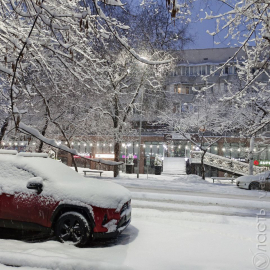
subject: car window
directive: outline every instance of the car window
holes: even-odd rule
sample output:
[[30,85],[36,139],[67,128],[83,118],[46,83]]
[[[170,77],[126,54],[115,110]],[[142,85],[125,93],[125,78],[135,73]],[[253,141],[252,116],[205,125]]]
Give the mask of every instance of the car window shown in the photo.
[[0,165],[0,180],[1,182],[4,181],[27,181],[31,178],[35,176],[35,175],[21,168],[19,168],[13,165],[12,163],[8,162],[1,162]]

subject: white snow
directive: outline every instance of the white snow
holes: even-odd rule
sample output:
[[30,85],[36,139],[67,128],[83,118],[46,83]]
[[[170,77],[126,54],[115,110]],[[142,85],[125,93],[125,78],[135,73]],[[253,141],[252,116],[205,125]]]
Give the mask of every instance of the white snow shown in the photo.
[[[59,270],[87,270],[91,269],[100,270],[123,269],[127,270],[131,269],[138,270],[146,269],[151,270],[177,270],[181,269],[188,270],[226,270],[230,269],[237,270],[251,270],[256,269],[252,263],[253,256],[257,253],[257,231],[255,218],[232,217],[182,212],[164,211],[145,209],[133,209],[133,217],[132,224],[119,236],[118,240],[91,243],[89,247],[81,249],[70,245],[66,245],[53,241],[47,241],[40,243],[29,243],[13,240],[0,240],[0,263]],[[269,241],[265,244],[269,246]]]
[[163,174],[173,174],[177,175],[178,174],[185,175],[186,173],[186,163],[185,158],[171,157],[165,157],[163,163]]

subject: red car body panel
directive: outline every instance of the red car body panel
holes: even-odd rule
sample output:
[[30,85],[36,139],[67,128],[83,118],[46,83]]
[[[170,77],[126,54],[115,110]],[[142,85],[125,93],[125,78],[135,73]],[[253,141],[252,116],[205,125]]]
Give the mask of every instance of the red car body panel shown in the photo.
[[[14,194],[16,195],[4,194],[4,193],[0,195],[0,219],[7,220],[11,220],[30,223],[34,223],[46,227],[51,228],[53,222],[51,218],[54,212],[60,203],[49,197],[45,197],[40,194],[35,194],[34,191],[32,195],[20,193]],[[112,220],[117,220],[117,224],[120,220],[120,213],[115,211],[117,209],[107,209],[94,206],[91,206],[93,210],[94,216],[95,227],[93,228],[93,232],[98,233],[106,233],[108,229],[102,225],[106,214],[106,220],[105,224]]]
[[120,220],[120,213],[115,213],[116,209],[106,209],[97,207],[93,207],[94,217],[95,223],[96,225],[94,229],[94,232],[107,232],[108,230],[108,229],[102,226],[102,224],[105,214],[107,215],[107,219],[106,223],[114,219],[118,221]]
[[35,192],[32,194],[28,194],[18,193],[14,195],[4,194],[0,195],[0,203],[1,207],[0,216],[1,219],[10,220],[14,220],[24,222],[28,222],[37,224],[46,227],[50,227],[51,225],[50,216],[51,218],[52,213],[58,204],[59,203],[50,198],[35,194]]

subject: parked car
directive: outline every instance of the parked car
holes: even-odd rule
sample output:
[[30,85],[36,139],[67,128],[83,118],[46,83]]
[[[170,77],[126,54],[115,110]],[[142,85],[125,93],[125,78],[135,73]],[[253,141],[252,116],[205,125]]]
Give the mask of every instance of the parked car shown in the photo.
[[0,227],[20,229],[55,234],[58,240],[62,242],[70,242],[78,246],[85,245],[90,238],[94,238],[115,237],[125,229],[129,224],[131,220],[131,196],[129,191],[125,188],[117,184],[96,179],[85,178],[67,166],[55,160],[46,157],[46,154],[17,153],[17,151],[0,150]]
[[268,171],[255,175],[250,175],[238,177],[236,180],[236,185],[240,188],[252,190],[259,190],[261,189],[266,190],[270,190],[269,182],[270,180],[270,171]]

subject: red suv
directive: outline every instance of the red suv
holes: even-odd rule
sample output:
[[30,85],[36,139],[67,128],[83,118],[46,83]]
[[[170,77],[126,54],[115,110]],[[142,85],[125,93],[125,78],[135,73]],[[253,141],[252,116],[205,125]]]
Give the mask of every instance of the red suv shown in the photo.
[[40,232],[45,232],[54,233],[59,241],[64,242],[70,242],[78,246],[84,245],[90,238],[111,237],[117,236],[120,233],[128,226],[131,220],[131,196],[129,191],[123,187],[113,183],[95,179],[85,178],[65,165],[57,161],[47,158],[45,154],[20,153],[10,150],[0,150],[0,227],[30,230]]

